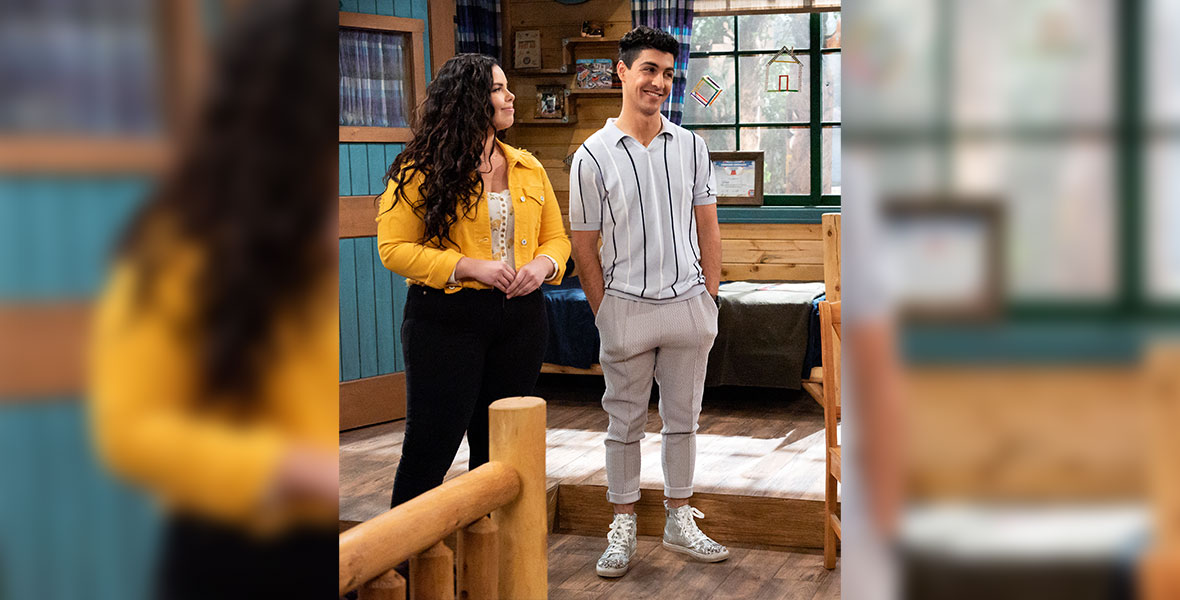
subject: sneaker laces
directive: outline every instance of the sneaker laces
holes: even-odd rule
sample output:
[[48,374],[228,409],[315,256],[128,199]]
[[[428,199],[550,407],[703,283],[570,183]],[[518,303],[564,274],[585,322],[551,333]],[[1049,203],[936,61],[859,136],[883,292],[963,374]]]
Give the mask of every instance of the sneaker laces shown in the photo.
[[693,546],[707,542],[713,542],[710,538],[700,530],[693,518],[704,518],[705,515],[696,507],[686,506],[675,510],[677,522],[682,533]]
[[608,546],[604,554],[610,555],[617,554],[626,555],[629,541],[632,536],[635,525],[635,521],[630,519],[625,519],[615,518],[611,524],[608,534]]

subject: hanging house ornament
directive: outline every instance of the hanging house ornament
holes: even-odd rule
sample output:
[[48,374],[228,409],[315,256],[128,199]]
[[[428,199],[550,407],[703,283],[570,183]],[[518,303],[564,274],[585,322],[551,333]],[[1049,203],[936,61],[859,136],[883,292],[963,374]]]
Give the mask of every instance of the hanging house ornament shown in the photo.
[[765,88],[768,93],[799,92],[799,83],[802,79],[802,71],[803,65],[796,56],[792,47],[783,46],[778,52],[771,57],[765,65]]

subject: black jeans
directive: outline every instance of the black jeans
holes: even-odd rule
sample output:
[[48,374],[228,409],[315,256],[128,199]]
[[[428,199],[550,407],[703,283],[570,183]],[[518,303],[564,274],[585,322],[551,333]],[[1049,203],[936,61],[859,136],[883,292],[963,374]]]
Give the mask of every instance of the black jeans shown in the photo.
[[210,598],[256,600],[263,598],[332,598],[338,593],[338,569],[339,535],[334,528],[298,528],[273,538],[256,539],[237,528],[194,517],[175,515],[170,520],[164,533],[162,558],[158,568],[155,593],[156,600],[206,600]]
[[406,366],[407,410],[405,437],[393,488],[391,506],[396,506],[441,484],[466,433],[470,449],[469,470],[488,462],[488,407],[495,399],[533,394],[547,342],[548,324],[542,291],[538,290],[526,296],[509,299],[501,291],[464,289],[453,294],[420,286],[410,286],[402,329],[402,343]]

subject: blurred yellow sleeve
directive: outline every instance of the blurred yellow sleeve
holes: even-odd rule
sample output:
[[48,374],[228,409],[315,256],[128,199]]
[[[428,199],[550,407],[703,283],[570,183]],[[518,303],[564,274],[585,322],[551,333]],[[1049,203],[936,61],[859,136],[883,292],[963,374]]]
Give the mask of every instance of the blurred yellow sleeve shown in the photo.
[[241,420],[198,408],[199,373],[195,340],[186,328],[192,311],[192,302],[184,271],[169,263],[159,278],[158,290],[150,292],[144,303],[137,302],[136,275],[127,265],[118,267],[97,308],[91,351],[91,420],[99,452],[108,465],[119,474],[150,489],[173,508],[219,520],[238,522],[259,518],[285,450],[286,435],[263,419]]

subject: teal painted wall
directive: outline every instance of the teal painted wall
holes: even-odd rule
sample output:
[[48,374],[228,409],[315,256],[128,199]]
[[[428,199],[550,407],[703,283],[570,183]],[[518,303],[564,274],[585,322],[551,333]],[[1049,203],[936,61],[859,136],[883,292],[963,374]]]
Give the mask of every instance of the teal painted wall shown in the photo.
[[[0,599],[32,598],[53,599],[137,600],[147,598],[160,518],[144,496],[112,478],[95,459],[87,426],[85,400],[77,397],[58,398],[5,398],[0,407]],[[142,177],[0,177],[0,302],[29,301],[84,300],[93,298],[101,289],[111,248],[132,212],[143,202],[152,181]]]
[[[376,248],[376,237],[340,240],[340,380],[344,381],[404,371],[400,334],[406,290],[404,279],[392,273],[381,264]],[[385,190],[383,177],[396,156],[404,149],[402,144],[341,143],[339,147],[339,195],[344,196],[377,196]],[[425,46],[427,66],[430,62],[428,0],[340,0],[340,11],[421,19],[426,22]],[[431,77],[427,68],[427,81]]]

